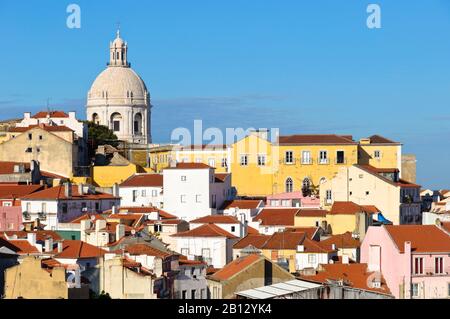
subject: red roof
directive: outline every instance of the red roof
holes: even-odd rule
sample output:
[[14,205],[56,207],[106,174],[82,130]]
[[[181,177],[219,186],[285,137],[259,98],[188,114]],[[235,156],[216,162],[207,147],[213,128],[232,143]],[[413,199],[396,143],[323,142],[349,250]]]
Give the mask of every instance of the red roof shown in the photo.
[[8,240],[8,242],[18,249],[14,251],[16,252],[16,253],[20,255],[36,254],[39,253],[39,250],[34,246],[30,244],[27,240],[22,239],[20,240]]
[[321,227],[289,227],[284,231],[288,231],[301,232],[305,233],[308,238],[313,239],[314,235],[317,233],[320,228]]
[[44,188],[42,187],[44,186],[36,185],[0,185],[0,199],[11,199],[23,197],[23,196],[31,194]]
[[250,226],[247,226],[247,233],[253,235],[258,235],[259,233],[260,232],[256,229]]
[[352,140],[351,136],[343,135],[337,135],[333,134],[323,135],[318,134],[314,135],[301,135],[279,136],[279,144],[282,145],[310,144],[317,145],[321,144],[324,145],[334,145],[343,144],[356,145],[357,143]]
[[19,174],[14,172],[14,167],[17,165],[23,165],[25,169],[25,172],[30,172],[30,163],[15,162],[1,161],[0,162],[0,174]]
[[252,246],[258,249],[261,249],[264,245],[271,237],[270,235],[263,235],[257,234],[259,235],[248,234],[248,235],[244,237],[238,241],[233,245],[233,249],[241,249],[245,248],[249,246]]
[[232,175],[231,174],[225,173],[216,173],[215,176],[215,182],[217,183],[221,183],[225,182],[228,177]]
[[273,249],[277,250],[282,249],[296,250],[298,245],[302,244],[306,238],[306,234],[302,232],[277,232],[272,235],[263,246],[262,249]]
[[301,278],[310,281],[321,283],[327,283],[330,281],[344,281],[345,284],[351,287],[388,294],[390,294],[390,291],[386,284],[384,278],[380,278],[382,284],[380,288],[373,288],[368,285],[369,279],[374,277],[374,272],[369,272],[367,269],[367,264],[354,263],[344,264],[338,263],[340,264],[325,264],[321,265],[323,271],[320,271],[315,275],[310,276],[306,275],[302,275]]
[[[63,200],[68,199],[65,195],[65,186],[63,185],[50,188],[22,197],[22,199],[29,200]],[[72,185],[72,196],[70,199],[95,200],[110,199],[118,199],[114,196],[109,194],[104,193],[86,194],[79,194],[77,185]]]
[[181,232],[172,235],[170,236],[177,237],[225,237],[231,239],[237,238],[237,237],[217,226],[213,224],[205,224],[189,231]]
[[210,278],[216,280],[222,281],[223,280],[227,280],[241,272],[263,258],[259,255],[255,254],[249,254],[249,255],[238,258],[234,260],[226,265],[221,269],[214,273]]
[[43,112],[38,112],[38,113],[32,116],[32,118],[38,119],[47,118],[47,116],[51,117],[52,118],[68,118],[69,116],[69,115],[62,111],[55,111],[47,112],[41,111]]
[[225,201],[221,209],[224,210],[231,208],[250,209],[255,209],[260,206],[262,201],[260,200],[234,200],[230,201]]
[[[165,219],[175,219],[178,217],[167,212],[163,210],[159,209],[155,207],[150,206],[148,207],[120,207],[118,210],[119,213],[123,213],[142,214],[149,214],[153,212],[158,212],[160,218]],[[111,209],[106,211],[104,212],[110,214],[112,211]]]
[[121,184],[120,183],[120,187],[162,187],[163,185],[163,175],[159,174],[136,174],[130,177]]
[[39,128],[49,132],[67,132],[69,131],[73,132],[73,130],[63,125],[59,126],[53,125],[48,125],[41,124],[37,125],[32,125],[25,127],[14,127],[9,129],[9,132],[13,132],[22,133],[27,131],[38,127]]
[[191,222],[189,223],[198,223],[203,224],[207,223],[218,224],[238,224],[240,223],[237,219],[236,217],[225,215],[209,215],[207,216],[201,217],[197,219],[189,221]]
[[295,217],[299,210],[298,208],[264,208],[258,215],[253,218],[253,221],[257,221],[261,220],[261,225],[266,226],[273,225],[294,226],[295,222],[294,223]]
[[49,238],[52,238],[54,242],[55,241],[61,240],[62,238],[59,234],[54,231],[44,230],[41,230],[37,231],[28,232],[24,231],[4,231],[0,232],[0,237],[2,237],[7,238],[3,235],[5,234],[9,237],[13,236],[17,236],[18,239],[27,239],[27,235],[28,233],[32,233],[36,234],[36,240],[39,241],[44,241]]
[[172,254],[160,250],[145,244],[132,244],[134,245],[130,245],[125,248],[125,251],[131,255],[142,255],[153,256],[163,258],[165,258],[172,255]]
[[397,142],[395,142],[382,136],[378,135],[373,135],[369,137],[371,144],[400,144]]
[[296,215],[298,217],[326,217],[326,215],[328,212],[327,210],[317,209],[300,209]]
[[177,162],[176,167],[168,167],[164,169],[214,169],[214,168],[210,166],[203,163],[189,163],[181,162],[183,163],[178,163]]
[[359,248],[361,243],[358,239],[353,238],[352,234],[351,232],[347,232],[343,234],[334,235],[322,241],[321,242],[321,243],[329,245],[335,244],[337,249],[338,248]]
[[105,218],[100,214],[94,214],[96,213],[90,214],[88,213],[76,218],[68,223],[76,224],[80,224],[82,220],[91,220],[95,223],[96,220],[105,220]]
[[407,240],[411,242],[411,247],[413,252],[424,253],[443,253],[447,254],[450,253],[450,236],[438,227],[434,225],[386,225],[385,228],[395,243],[400,252],[404,253],[404,244]]
[[106,251],[102,249],[82,241],[78,240],[63,240],[63,252],[55,254],[55,258],[72,259],[95,258],[104,256]]
[[336,215],[353,215],[359,213],[365,213],[370,214],[374,213],[374,206],[362,206],[357,204],[353,202],[347,202],[335,201],[329,213],[329,214]]

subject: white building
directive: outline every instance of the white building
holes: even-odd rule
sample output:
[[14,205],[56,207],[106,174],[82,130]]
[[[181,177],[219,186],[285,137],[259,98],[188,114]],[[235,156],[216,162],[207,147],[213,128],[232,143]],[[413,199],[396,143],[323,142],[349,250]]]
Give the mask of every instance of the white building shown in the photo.
[[233,216],[239,219],[243,218],[249,223],[251,223],[253,218],[261,211],[264,206],[264,201],[260,200],[233,200],[229,201],[226,201],[223,205],[221,209],[223,211],[223,215]]
[[163,202],[163,176],[160,174],[135,174],[119,185],[119,192],[121,199],[121,206],[128,207],[141,207],[152,206],[158,208],[162,208]]
[[151,131],[150,127],[151,111],[150,95],[144,82],[135,71],[131,68],[127,58],[128,50],[127,43],[122,40],[118,30],[116,39],[110,45],[110,61],[107,68],[95,79],[88,93],[87,100],[87,119],[101,125],[106,126],[113,130],[119,140],[137,144],[146,144],[151,142]]
[[194,229],[201,226],[205,224],[213,224],[219,227],[237,237],[244,238],[247,234],[247,224],[244,219],[238,220],[236,217],[223,215],[210,215],[191,220],[189,224],[190,225],[190,229]]
[[249,226],[256,228],[260,234],[267,235],[271,235],[277,232],[283,231],[288,228],[295,226],[295,217],[300,210],[299,208],[265,208],[260,211],[260,213],[254,217],[252,222]]
[[25,221],[30,221],[38,219],[44,224],[48,230],[58,230],[58,223],[67,223],[88,212],[102,212],[110,209],[114,206],[119,206],[120,198],[113,195],[96,192],[86,185],[76,185],[66,184],[50,188],[24,196],[21,200],[22,212],[23,212]]
[[224,178],[216,178],[213,168],[205,164],[199,163],[179,163],[174,167],[167,168],[163,170],[163,187],[164,209],[170,213],[175,215],[179,218],[184,219],[189,221],[207,215],[216,214],[219,207],[221,207],[225,200],[229,199],[232,195],[231,182],[231,178],[229,174]]
[[213,224],[204,224],[204,225],[188,231],[175,234],[171,236],[176,238],[176,251],[185,256],[190,260],[202,260],[216,268],[221,268],[232,260],[233,246],[238,239],[237,237],[217,226]]
[[207,265],[203,262],[199,261],[195,261],[180,259],[179,262],[179,271],[174,281],[175,299],[208,299],[207,289],[206,270]]

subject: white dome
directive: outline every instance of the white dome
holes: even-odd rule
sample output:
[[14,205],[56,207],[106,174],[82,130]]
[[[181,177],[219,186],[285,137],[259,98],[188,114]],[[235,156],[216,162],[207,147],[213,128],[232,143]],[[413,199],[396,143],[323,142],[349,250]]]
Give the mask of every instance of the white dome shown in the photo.
[[87,102],[87,106],[125,105],[133,105],[144,106],[148,105],[149,99],[149,95],[144,81],[129,67],[116,67],[110,66],[100,73],[93,83],[88,94]]

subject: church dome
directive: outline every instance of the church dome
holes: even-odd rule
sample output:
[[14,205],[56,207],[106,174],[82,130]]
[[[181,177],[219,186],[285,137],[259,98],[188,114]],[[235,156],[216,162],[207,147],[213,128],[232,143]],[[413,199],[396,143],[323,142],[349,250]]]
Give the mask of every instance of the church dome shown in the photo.
[[98,75],[91,87],[88,94],[87,102],[87,106],[116,105],[148,105],[149,95],[145,83],[135,71],[129,67],[118,67],[110,66]]

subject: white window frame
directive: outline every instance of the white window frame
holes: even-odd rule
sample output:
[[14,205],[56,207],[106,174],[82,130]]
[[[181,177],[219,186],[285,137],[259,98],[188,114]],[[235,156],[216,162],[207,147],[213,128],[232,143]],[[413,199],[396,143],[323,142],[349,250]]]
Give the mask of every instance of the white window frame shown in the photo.
[[241,155],[240,156],[240,166],[248,166],[248,154],[243,154]]
[[[313,164],[312,163],[311,151],[307,150],[303,150],[301,154],[301,163],[305,165]],[[307,156],[304,155],[308,154],[307,155]]]
[[180,197],[180,202],[182,203],[186,203],[186,195],[185,194],[181,194]]
[[[319,164],[324,165],[324,164],[328,164],[329,163],[328,152],[327,150],[320,150],[319,152],[319,156],[318,160]],[[325,155],[324,157],[321,155]]]

